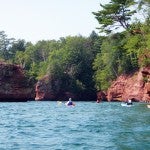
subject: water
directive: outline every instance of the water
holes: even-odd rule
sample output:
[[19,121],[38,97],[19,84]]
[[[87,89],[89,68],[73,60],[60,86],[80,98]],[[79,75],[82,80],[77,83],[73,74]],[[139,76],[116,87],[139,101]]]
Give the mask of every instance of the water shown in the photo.
[[0,103],[0,150],[150,150],[150,109],[146,108],[146,104],[139,103],[135,103],[133,107],[121,107],[120,103],[106,103],[108,102],[98,104],[94,102],[76,102],[76,107],[67,107],[63,104],[59,104],[59,105],[55,102],[33,102],[19,103]]

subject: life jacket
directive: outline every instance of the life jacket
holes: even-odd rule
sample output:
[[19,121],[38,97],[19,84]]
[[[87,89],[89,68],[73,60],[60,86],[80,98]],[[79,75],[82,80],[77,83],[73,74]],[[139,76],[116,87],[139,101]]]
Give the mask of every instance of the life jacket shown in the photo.
[[70,101],[66,104],[69,105],[73,105],[73,103],[74,102]]

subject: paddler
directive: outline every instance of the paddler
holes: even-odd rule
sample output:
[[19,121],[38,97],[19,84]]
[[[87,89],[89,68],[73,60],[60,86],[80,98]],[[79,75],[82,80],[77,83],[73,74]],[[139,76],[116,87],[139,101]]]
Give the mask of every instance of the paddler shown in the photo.
[[67,107],[68,106],[74,105],[72,106],[76,105],[72,102],[72,98],[71,99],[70,97],[68,102],[66,102]]

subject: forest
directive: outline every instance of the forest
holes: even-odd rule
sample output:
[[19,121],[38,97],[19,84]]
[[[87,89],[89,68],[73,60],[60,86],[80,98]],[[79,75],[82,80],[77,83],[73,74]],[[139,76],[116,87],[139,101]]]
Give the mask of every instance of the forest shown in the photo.
[[68,89],[76,93],[83,91],[84,92],[95,92],[101,90],[106,91],[110,85],[112,81],[122,74],[132,74],[140,68],[145,67],[150,65],[150,0],[111,0],[111,2],[104,5],[100,4],[100,8],[98,12],[91,12],[99,24],[98,30],[100,34],[98,34],[93,30],[89,36],[85,37],[81,35],[75,36],[60,37],[59,40],[41,40],[34,44],[29,41],[22,39],[17,40],[13,38],[8,38],[4,31],[0,31],[0,61],[20,65],[25,71],[27,76],[33,78],[37,81],[46,75],[49,75],[61,81],[61,89]]

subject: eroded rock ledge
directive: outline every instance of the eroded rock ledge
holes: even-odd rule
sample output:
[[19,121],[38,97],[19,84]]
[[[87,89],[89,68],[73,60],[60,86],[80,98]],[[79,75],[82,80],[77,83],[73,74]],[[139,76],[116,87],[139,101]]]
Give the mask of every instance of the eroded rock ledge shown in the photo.
[[22,68],[20,66],[11,64],[7,64],[2,62],[0,62],[0,102],[19,102],[26,101],[35,97],[35,94],[33,84],[31,80],[26,77],[24,72]]
[[150,65],[149,67],[143,68],[141,69],[137,72],[131,75],[123,75],[119,77],[118,78],[116,81],[114,81],[110,87],[107,92],[107,97],[108,101],[113,101],[117,100],[120,101],[124,101],[128,99],[128,98],[133,100],[134,101],[139,101],[150,102]]

